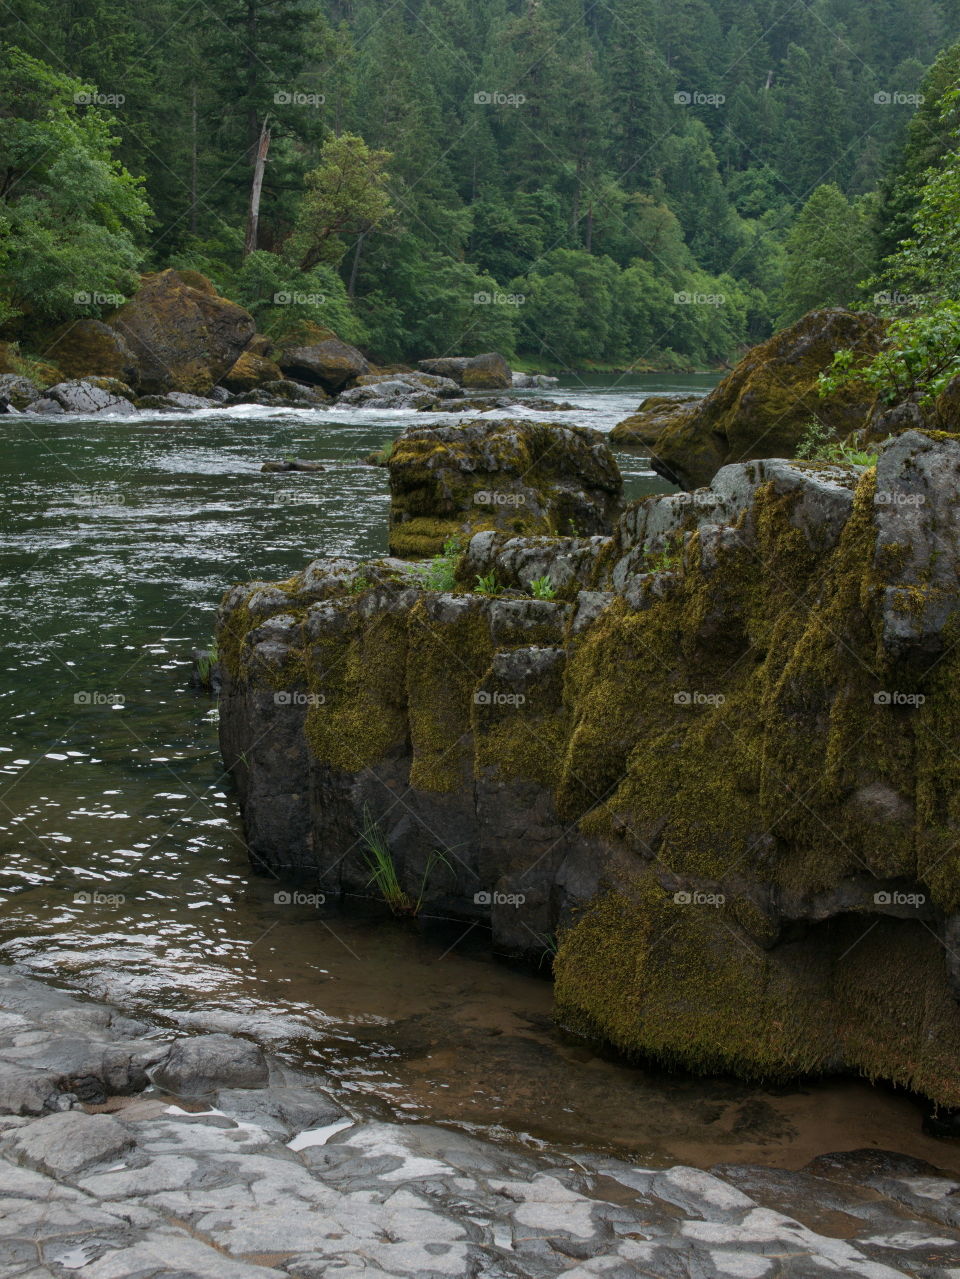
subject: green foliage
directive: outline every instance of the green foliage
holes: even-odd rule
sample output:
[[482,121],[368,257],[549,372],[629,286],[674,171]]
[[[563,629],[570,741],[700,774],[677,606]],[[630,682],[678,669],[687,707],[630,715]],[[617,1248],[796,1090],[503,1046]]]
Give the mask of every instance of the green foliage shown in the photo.
[[878,452],[858,448],[847,441],[838,440],[833,431],[813,415],[808,422],[797,449],[796,456],[801,460],[846,464],[870,467],[875,465],[878,458]]
[[864,199],[850,201],[834,183],[818,186],[805,204],[790,230],[785,243],[786,261],[779,322],[786,327],[814,308],[833,306],[850,306],[858,297],[860,284],[874,269],[870,203]]
[[479,593],[493,596],[498,594],[500,590],[495,573],[491,572],[490,574],[477,576],[475,590]]
[[925,313],[896,320],[889,325],[884,349],[869,362],[860,362],[852,350],[843,350],[836,353],[832,367],[820,377],[820,392],[825,395],[852,386],[873,391],[882,404],[894,405],[915,397],[924,408],[932,409],[939,395],[960,371],[960,303],[944,302]]
[[539,578],[531,580],[530,585],[530,590],[534,598],[545,600],[552,600],[556,598],[557,590],[548,574]]
[[454,591],[456,584],[456,565],[462,551],[461,541],[456,537],[451,537],[444,544],[442,553],[438,554],[426,565],[421,568],[421,576],[426,589],[441,592]]
[[136,286],[140,254],[135,237],[145,229],[150,214],[139,184],[113,156],[118,143],[114,124],[91,101],[96,90],[87,83],[56,72],[12,45],[0,47],[0,180],[0,324],[20,313],[28,324],[98,314],[119,304]]
[[352,241],[385,224],[394,212],[386,186],[385,167],[390,158],[390,152],[370,148],[361,137],[347,133],[328,139],[321,148],[319,165],[305,176],[306,193],[300,205],[289,249],[304,273],[322,262],[336,266],[349,248],[344,237]]

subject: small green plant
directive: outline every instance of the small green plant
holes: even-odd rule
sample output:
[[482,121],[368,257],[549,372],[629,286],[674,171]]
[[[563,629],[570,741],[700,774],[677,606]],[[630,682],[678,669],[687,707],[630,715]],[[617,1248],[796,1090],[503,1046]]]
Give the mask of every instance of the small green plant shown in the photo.
[[360,573],[352,579],[349,589],[352,595],[358,595],[369,589],[376,584],[373,582],[362,573]]
[[496,574],[492,572],[486,575],[477,575],[475,590],[479,593],[490,595],[497,595],[499,591]]
[[644,552],[647,563],[647,571],[655,573],[677,571],[682,565],[682,554],[675,548],[665,547],[654,553],[650,548],[650,543],[645,543]]
[[462,549],[459,537],[453,536],[445,542],[441,554],[437,555],[421,570],[422,578],[427,589],[437,591],[452,591],[456,584],[456,566]]
[[557,593],[557,589],[553,584],[549,574],[530,581],[530,590],[535,599],[552,600],[556,598]]
[[400,885],[395,865],[384,835],[379,826],[372,818],[369,809],[364,807],[364,824],[361,837],[364,855],[371,876],[367,886],[374,885],[393,914],[399,916],[415,916],[420,913],[430,878],[437,866],[444,863],[449,869],[449,863],[445,855],[437,850],[432,850],[427,859],[416,899],[412,898]]
[[391,441],[380,449],[372,452],[368,457],[368,462],[374,465],[381,466],[385,466],[390,460],[396,447],[396,441]]
[[204,686],[209,685],[215,668],[219,660],[219,651],[217,641],[215,637],[211,639],[209,648],[197,659],[196,666],[198,677]]
[[864,466],[872,466],[876,464],[878,453],[858,448],[846,441],[837,440],[835,433],[817,418],[813,416],[807,424],[797,450],[797,458],[802,460]]

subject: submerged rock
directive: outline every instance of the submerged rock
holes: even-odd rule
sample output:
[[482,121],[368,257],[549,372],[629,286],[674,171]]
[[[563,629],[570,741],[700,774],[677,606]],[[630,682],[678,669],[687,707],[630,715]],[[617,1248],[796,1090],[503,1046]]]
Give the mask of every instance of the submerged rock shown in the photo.
[[588,428],[517,419],[506,419],[409,428],[396,440],[387,460],[391,490],[390,547],[392,554],[420,557],[440,552],[447,540],[488,528],[528,534],[592,533],[609,529],[619,509],[623,482],[603,435]]
[[[238,783],[250,850],[257,863],[311,874],[327,892],[359,891],[370,876],[356,844],[368,810],[378,823],[405,890],[416,893],[433,849],[457,850],[432,875],[427,897],[439,912],[489,920],[496,948],[540,960],[558,934],[556,1001],[563,1024],[630,1052],[695,1069],[766,1078],[847,1070],[893,1081],[951,1107],[960,1106],[960,967],[955,958],[960,926],[960,769],[948,744],[959,739],[960,529],[955,505],[960,437],[908,431],[883,449],[877,470],[769,459],[723,467],[708,490],[649,498],[626,509],[610,536],[528,538],[494,526],[474,536],[457,567],[457,588],[430,589],[394,567],[319,561],[280,588],[248,583],[226,595],[217,626],[225,680],[220,720],[222,752]],[[475,464],[447,469],[453,438],[413,432],[410,494],[470,493],[479,479]],[[463,458],[486,437],[465,434]]]
[[323,472],[326,468],[320,463],[316,461],[298,458],[291,458],[278,461],[265,462],[260,469],[264,472],[280,473],[287,472],[308,472],[312,473]]

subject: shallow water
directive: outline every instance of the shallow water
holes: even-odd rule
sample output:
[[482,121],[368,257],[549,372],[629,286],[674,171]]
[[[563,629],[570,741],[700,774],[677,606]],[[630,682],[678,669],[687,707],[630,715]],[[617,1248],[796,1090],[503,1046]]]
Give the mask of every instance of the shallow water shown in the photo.
[[[724,1080],[673,1078],[608,1060],[552,1026],[549,981],[491,960],[484,929],[440,920],[413,927],[386,921],[353,902],[348,909],[276,900],[280,886],[249,871],[233,797],[217,752],[214,704],[189,688],[189,649],[207,641],[221,591],[236,580],[285,577],[319,554],[370,556],[386,551],[387,474],[358,460],[425,415],[379,411],[275,412],[254,408],[137,420],[0,419],[2,508],[0,601],[6,621],[0,776],[0,955],[38,974],[173,1022],[253,1031],[286,1055],[326,1071],[364,1107],[588,1148],[624,1149],[647,1161],[758,1161],[796,1167],[823,1151],[879,1145],[953,1167],[953,1147],[921,1136],[915,1103],[855,1081],[835,1081],[772,1094]],[[560,417],[608,429],[652,390],[706,388],[710,380],[657,378],[565,387],[558,394],[586,410]],[[260,464],[291,452],[326,463],[324,474],[264,475]],[[666,488],[636,456],[621,456],[631,497]]]

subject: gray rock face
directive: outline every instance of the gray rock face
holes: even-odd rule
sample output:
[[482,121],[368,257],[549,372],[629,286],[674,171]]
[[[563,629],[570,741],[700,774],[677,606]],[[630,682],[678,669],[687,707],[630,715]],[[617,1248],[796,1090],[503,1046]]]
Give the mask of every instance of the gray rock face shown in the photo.
[[210,1034],[177,1041],[169,1053],[153,1070],[151,1076],[154,1083],[169,1092],[184,1097],[199,1097],[208,1095],[220,1088],[260,1088],[268,1081],[268,1067],[262,1050],[250,1041],[220,1034]]
[[39,406],[49,400],[57,404],[63,412],[92,416],[97,415],[125,416],[136,415],[137,411],[128,399],[85,381],[71,381],[56,384],[48,389],[44,398],[29,407],[32,412],[45,412]]
[[[0,1122],[0,1266],[11,1279],[260,1279],[394,1276],[398,1279],[558,1279],[562,1276],[675,1276],[679,1279],[787,1279],[839,1274],[864,1279],[950,1279],[960,1264],[960,1214],[954,1202],[959,1183],[918,1161],[875,1150],[824,1156],[800,1172],[743,1167],[636,1166],[628,1160],[523,1148],[425,1124],[380,1123],[349,1115],[301,1076],[272,1061],[270,1085],[258,1089],[220,1089],[215,1110],[188,1112],[161,1095],[134,1099],[114,1115],[72,1112]],[[6,972],[0,980],[0,1051],[8,1051],[14,1039],[44,1038],[52,1055],[74,1051],[57,1045],[59,1022],[74,1035],[81,1016],[118,1038],[145,1030],[114,1013]]]
[[218,400],[212,397],[198,396],[184,392],[172,391],[161,395],[150,395],[137,398],[136,405],[138,409],[164,410],[180,412],[218,407]]
[[516,388],[549,388],[559,384],[559,378],[547,375],[512,372],[512,385]]

